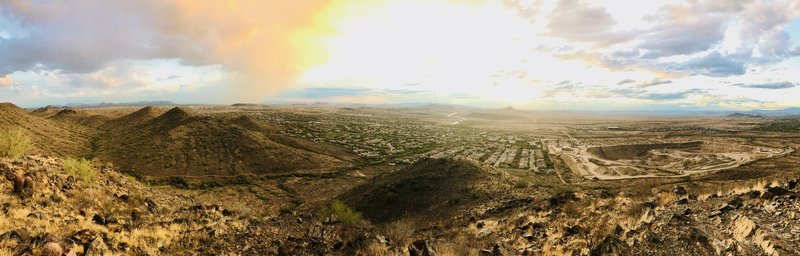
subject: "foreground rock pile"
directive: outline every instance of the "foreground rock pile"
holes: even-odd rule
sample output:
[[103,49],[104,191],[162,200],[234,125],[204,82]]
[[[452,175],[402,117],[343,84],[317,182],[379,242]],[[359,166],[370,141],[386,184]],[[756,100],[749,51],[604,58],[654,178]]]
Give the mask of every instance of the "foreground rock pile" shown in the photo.
[[159,192],[105,166],[95,167],[100,172],[92,183],[63,173],[60,159],[27,155],[19,160],[0,159],[0,251],[1,255],[199,255],[236,253],[241,254],[268,255],[280,252],[286,255],[339,251],[344,252],[361,244],[349,240],[365,240],[369,227],[345,226],[333,220],[324,223],[311,216],[297,216],[287,215],[265,219],[246,216],[213,204],[196,203],[191,199]]
[[[552,190],[540,187],[490,190],[469,205],[454,204],[448,214],[425,220],[409,220],[415,211],[425,212],[421,208],[445,207],[439,204],[419,204],[418,209],[409,209],[400,219],[374,225],[367,219],[345,224],[334,215],[320,216],[312,210],[286,212],[275,215],[251,215],[170,191],[166,188],[147,186],[106,166],[95,166],[99,174],[91,181],[62,172],[62,159],[27,155],[19,160],[0,159],[0,255],[341,255],[715,255],[800,255],[800,210],[798,176],[767,177],[759,180],[743,182],[741,186],[721,186],[680,182],[652,188],[652,193],[635,193],[631,190],[598,188],[580,190],[567,188]],[[494,183],[483,184],[500,184],[503,179],[494,178]]]

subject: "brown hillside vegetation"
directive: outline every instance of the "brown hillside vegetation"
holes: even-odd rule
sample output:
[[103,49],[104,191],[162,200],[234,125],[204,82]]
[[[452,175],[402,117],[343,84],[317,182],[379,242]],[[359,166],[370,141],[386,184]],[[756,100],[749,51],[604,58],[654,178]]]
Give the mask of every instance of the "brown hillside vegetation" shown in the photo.
[[124,170],[147,176],[165,177],[170,176],[226,176],[246,174],[272,174],[333,168],[346,164],[331,157],[287,146],[271,141],[265,132],[271,130],[250,120],[248,129],[226,120],[209,117],[191,115],[182,108],[176,107],[156,117],[157,110],[150,106],[131,114],[109,122],[112,127],[98,141],[99,150],[97,154],[98,158],[115,163]]
[[443,159],[425,159],[398,171],[377,177],[367,183],[357,187],[342,196],[346,202],[364,213],[367,218],[374,222],[388,222],[402,218],[415,217],[434,218],[444,216],[449,216],[456,210],[474,206],[481,200],[488,199],[488,195],[501,190],[510,188],[510,184],[504,181],[495,173],[471,162],[463,160]]
[[36,110],[31,111],[31,114],[40,117],[49,117],[59,112],[60,110],[59,108],[49,105],[48,106],[35,109]]
[[79,124],[91,127],[99,127],[105,124],[110,118],[106,116],[100,115],[96,115],[90,114],[82,110],[78,110],[70,108],[66,108],[49,117],[49,119],[65,122],[70,122],[75,124]]
[[59,123],[29,114],[22,109],[11,103],[0,103],[0,130],[23,129],[30,137],[35,146],[35,152],[51,154],[62,156],[83,156],[88,154],[90,149],[89,142],[94,133],[92,130],[85,127]]

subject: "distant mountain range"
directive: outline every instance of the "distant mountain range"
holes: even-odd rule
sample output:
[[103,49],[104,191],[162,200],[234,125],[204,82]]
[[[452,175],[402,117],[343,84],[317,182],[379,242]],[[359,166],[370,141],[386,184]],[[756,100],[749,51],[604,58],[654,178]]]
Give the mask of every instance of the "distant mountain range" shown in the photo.
[[169,106],[178,105],[170,101],[139,101],[137,102],[110,103],[93,103],[89,104],[81,103],[70,103],[63,105],[53,105],[50,107],[81,107],[85,108],[96,107],[100,107],[123,106]]
[[746,114],[737,112],[732,114],[727,115],[727,117],[736,118],[764,118],[764,116],[755,114]]

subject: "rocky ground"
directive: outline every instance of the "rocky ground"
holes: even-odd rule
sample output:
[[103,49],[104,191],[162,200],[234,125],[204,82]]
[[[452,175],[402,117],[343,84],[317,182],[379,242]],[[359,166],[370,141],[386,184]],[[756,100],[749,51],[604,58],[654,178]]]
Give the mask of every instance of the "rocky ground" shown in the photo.
[[[402,191],[406,186],[425,187],[437,192],[435,186],[451,186],[450,195],[462,193],[479,196],[469,200],[459,197],[443,197],[444,202],[411,196],[394,196],[392,205],[414,205],[414,209],[402,208],[403,214],[390,213],[384,218],[375,215],[385,211],[371,210],[365,219],[346,224],[335,215],[324,216],[315,211],[286,210],[279,214],[250,214],[178,193],[169,193],[169,188],[154,188],[118,172],[111,166],[94,166],[100,173],[92,180],[67,175],[62,169],[62,159],[40,156],[25,156],[18,160],[0,159],[0,255],[361,255],[800,255],[800,205],[797,198],[799,174],[793,171],[718,182],[699,177],[658,182],[644,181],[602,182],[566,186],[533,181],[529,186],[512,186],[515,176],[495,170],[479,170],[469,163],[446,160],[422,162],[434,167],[447,166],[448,173],[459,174],[458,168],[468,168],[463,174],[471,180],[468,186],[452,186],[453,178],[426,177],[424,165],[412,166],[404,173],[379,176],[364,184],[383,184],[387,177],[405,177],[386,186],[364,185],[344,195],[350,197],[357,191]],[[448,214],[430,215],[431,209],[448,209]],[[373,195],[364,200],[352,202],[370,202],[383,199]],[[456,199],[470,204],[447,203]],[[437,197],[430,193],[419,193],[424,196]],[[427,213],[418,217],[414,212]]]
[[283,252],[287,255],[296,255],[294,247],[303,247],[303,252],[340,252],[344,255],[359,248],[369,233],[370,227],[368,223],[345,225],[330,219],[323,223],[313,216],[287,214],[266,219],[249,216],[213,204],[197,203],[191,198],[176,196],[149,187],[106,166],[96,167],[100,174],[91,183],[63,173],[60,159],[36,156],[26,156],[18,160],[0,159],[0,172],[2,176],[0,187],[0,255],[204,255],[213,254],[269,255]]

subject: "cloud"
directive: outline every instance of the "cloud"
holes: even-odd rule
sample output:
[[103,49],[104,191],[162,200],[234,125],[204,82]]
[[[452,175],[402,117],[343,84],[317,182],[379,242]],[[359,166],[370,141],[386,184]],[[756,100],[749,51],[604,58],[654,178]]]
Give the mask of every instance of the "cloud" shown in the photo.
[[14,82],[12,78],[8,76],[3,76],[1,77],[0,78],[0,87],[4,87],[11,86],[13,83]]
[[0,9],[6,17],[20,25],[28,34],[16,35],[0,41],[0,75],[36,69],[59,70],[65,73],[90,73],[102,69],[108,63],[121,60],[179,59],[182,64],[196,66],[221,65],[235,75],[240,86],[238,98],[259,98],[276,89],[290,85],[301,70],[307,66],[321,61],[322,49],[311,35],[322,34],[329,29],[318,21],[319,15],[327,10],[329,2],[310,0],[290,1],[274,0],[234,2],[230,1],[206,1],[200,2],[189,0],[165,1],[100,1],[80,0],[65,2],[8,0],[0,2]]
[[653,79],[654,80],[646,81],[645,81],[636,85],[636,87],[643,88],[659,85],[672,83],[672,81],[671,80]]
[[632,39],[632,32],[625,32],[612,30],[617,23],[611,15],[605,8],[599,7],[590,7],[582,4],[577,0],[560,0],[554,9],[548,16],[549,20],[547,27],[549,30],[549,34],[571,40],[604,44],[612,44]]
[[703,14],[695,16],[675,18],[671,16],[659,25],[636,38],[641,41],[637,47],[646,50],[643,58],[656,58],[677,55],[685,55],[707,50],[724,39],[724,34],[726,25],[729,20],[727,16],[719,14]]
[[647,100],[662,101],[677,100],[684,99],[691,95],[702,94],[707,92],[701,89],[691,89],[683,91],[675,92],[653,92],[637,89],[629,89],[616,89],[608,90],[608,92],[619,97],[624,97],[636,99]]
[[688,72],[693,75],[705,75],[715,77],[722,77],[734,75],[743,75],[746,71],[745,66],[745,62],[739,60],[734,56],[724,56],[718,52],[714,51],[704,56],[693,59],[681,64],[677,64],[677,66],[672,68],[674,70]]
[[793,88],[798,86],[798,83],[790,82],[786,81],[784,82],[771,82],[767,83],[749,84],[744,84],[740,83],[734,84],[734,86],[746,88],[768,89],[772,90]]
[[307,88],[286,93],[285,96],[293,98],[324,98],[333,97],[356,96],[363,96],[369,93],[371,89],[359,88],[328,87],[316,87],[314,88]]
[[617,81],[617,85],[621,85],[631,83],[637,82],[635,80],[631,79],[625,79],[623,80],[622,80],[618,82]]

